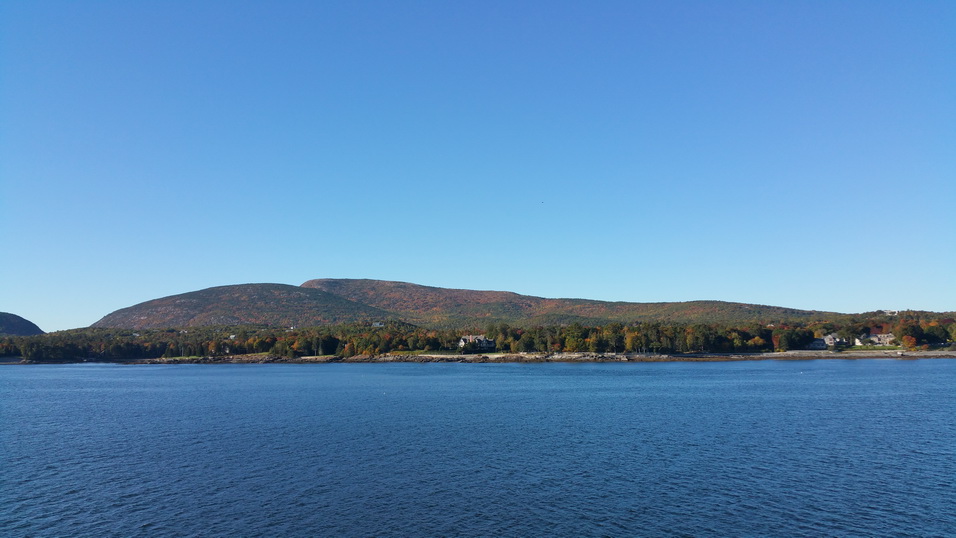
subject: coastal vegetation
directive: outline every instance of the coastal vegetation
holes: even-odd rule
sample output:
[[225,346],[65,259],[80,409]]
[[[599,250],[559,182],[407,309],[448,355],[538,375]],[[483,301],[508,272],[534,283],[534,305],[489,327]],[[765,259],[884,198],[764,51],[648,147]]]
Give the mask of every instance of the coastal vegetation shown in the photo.
[[615,322],[602,325],[571,324],[521,327],[503,323],[493,323],[469,329],[429,329],[402,322],[343,324],[296,328],[279,328],[259,325],[221,326],[136,330],[99,328],[78,329],[33,336],[0,337],[0,357],[20,357],[27,362],[132,361],[144,359],[182,357],[224,357],[249,354],[261,354],[289,358],[320,356],[350,357],[419,352],[462,352],[458,345],[462,335],[480,333],[496,342],[496,351],[510,353],[536,352],[555,353],[761,353],[804,349],[816,338],[835,333],[848,339],[872,332],[896,334],[900,345],[908,350],[938,348],[956,340],[956,320],[949,317],[929,316],[904,312],[894,316],[873,315],[839,323],[824,321],[784,324],[746,323],[742,324],[637,322],[628,324]]

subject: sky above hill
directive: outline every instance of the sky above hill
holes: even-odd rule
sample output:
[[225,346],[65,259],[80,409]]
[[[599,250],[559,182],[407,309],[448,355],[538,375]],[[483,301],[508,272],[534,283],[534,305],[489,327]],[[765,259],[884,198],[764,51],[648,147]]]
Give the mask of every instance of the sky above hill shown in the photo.
[[55,2],[39,0],[0,2],[0,230],[4,254],[0,269],[0,310],[22,315],[47,331],[87,326],[111,311],[150,299],[219,285],[260,282],[299,284],[311,278],[372,278],[458,288],[504,290],[540,296],[647,302],[712,299],[844,312],[890,309],[956,310],[956,3],[947,1],[522,2],[518,1],[138,2]]

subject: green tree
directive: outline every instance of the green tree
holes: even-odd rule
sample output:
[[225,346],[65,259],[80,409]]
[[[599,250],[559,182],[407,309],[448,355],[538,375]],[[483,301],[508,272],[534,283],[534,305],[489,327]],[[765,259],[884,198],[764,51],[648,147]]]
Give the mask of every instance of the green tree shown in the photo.
[[923,334],[925,341],[932,344],[935,343],[945,343],[950,335],[946,329],[938,325],[930,325],[924,329]]

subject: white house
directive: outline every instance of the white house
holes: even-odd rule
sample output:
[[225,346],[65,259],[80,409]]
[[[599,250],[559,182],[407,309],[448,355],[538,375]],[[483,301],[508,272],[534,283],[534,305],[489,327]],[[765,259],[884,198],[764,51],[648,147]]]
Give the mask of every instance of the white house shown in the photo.
[[875,334],[871,333],[868,335],[861,335],[861,337],[855,339],[855,345],[864,345],[862,341],[863,339],[868,338],[872,343],[872,345],[883,346],[889,346],[895,339],[894,333]]
[[831,333],[823,337],[826,346],[830,347],[840,345],[846,345],[848,342],[844,339],[840,337],[835,333]]

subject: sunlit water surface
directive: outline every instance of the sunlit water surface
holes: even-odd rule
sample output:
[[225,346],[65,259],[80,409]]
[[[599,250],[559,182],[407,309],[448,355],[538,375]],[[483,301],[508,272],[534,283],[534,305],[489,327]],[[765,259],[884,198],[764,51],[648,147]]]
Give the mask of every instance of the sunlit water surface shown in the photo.
[[0,535],[12,536],[260,535],[264,536],[581,535],[788,535],[943,536],[956,534],[956,359],[907,361],[886,360],[631,364],[423,364],[118,366],[112,365],[4,366],[0,376]]

